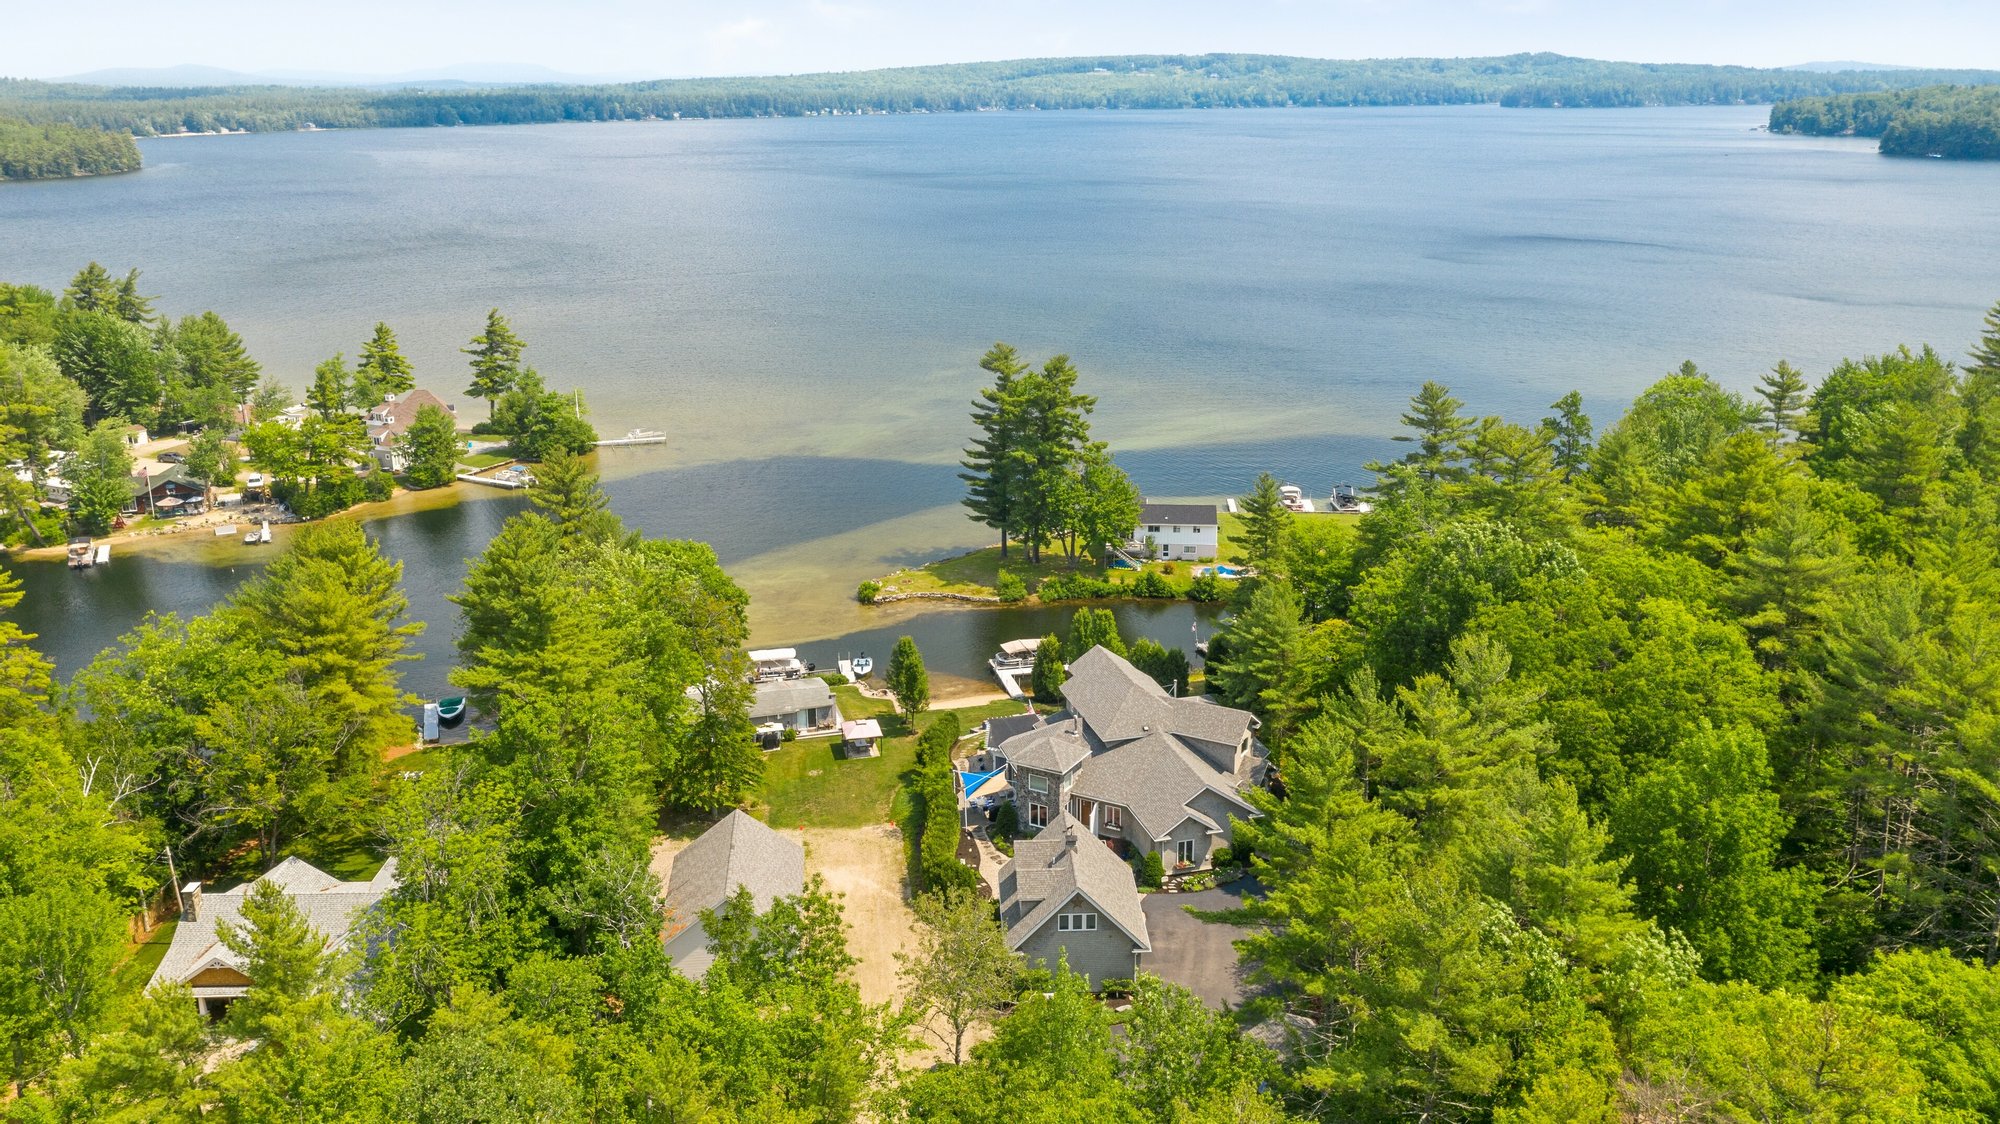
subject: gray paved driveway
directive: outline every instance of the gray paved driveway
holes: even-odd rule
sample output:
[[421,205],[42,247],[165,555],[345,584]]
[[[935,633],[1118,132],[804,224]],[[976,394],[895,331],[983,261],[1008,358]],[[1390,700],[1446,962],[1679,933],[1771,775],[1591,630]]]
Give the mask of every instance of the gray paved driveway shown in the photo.
[[1187,988],[1213,1009],[1241,1004],[1245,988],[1232,942],[1248,932],[1242,927],[1200,920],[1187,912],[1188,907],[1204,910],[1231,909],[1243,904],[1243,890],[1254,885],[1248,879],[1231,886],[1184,894],[1145,894],[1142,901],[1153,951],[1143,958],[1140,969]]

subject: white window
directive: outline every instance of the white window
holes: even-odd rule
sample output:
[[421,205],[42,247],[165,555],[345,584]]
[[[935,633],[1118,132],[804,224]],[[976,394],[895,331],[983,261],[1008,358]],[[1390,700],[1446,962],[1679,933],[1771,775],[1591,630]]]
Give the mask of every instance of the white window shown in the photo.
[[1058,920],[1058,932],[1093,932],[1097,930],[1097,915],[1092,912],[1060,914]]
[[1147,527],[1148,532],[1156,534],[1160,532],[1162,528],[1158,525],[1151,525]]
[[1039,774],[1031,772],[1026,774],[1026,784],[1029,791],[1035,793],[1048,793],[1048,784],[1046,778]]
[[1176,525],[1172,527],[1172,533],[1177,534],[1181,533],[1182,528],[1180,526]]
[[1116,829],[1122,827],[1122,816],[1121,809],[1115,806],[1106,805],[1103,809],[1105,826]]
[[1029,823],[1035,827],[1045,827],[1048,821],[1048,811],[1045,805],[1038,803],[1029,803]]
[[1195,858],[1195,840],[1182,840],[1176,842],[1177,852],[1177,859],[1180,864],[1193,865]]

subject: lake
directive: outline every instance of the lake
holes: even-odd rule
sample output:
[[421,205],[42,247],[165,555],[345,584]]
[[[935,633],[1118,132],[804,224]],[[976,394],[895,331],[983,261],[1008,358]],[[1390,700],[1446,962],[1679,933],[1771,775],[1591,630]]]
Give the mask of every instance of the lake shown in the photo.
[[[1000,614],[860,608],[850,598],[860,578],[987,541],[956,507],[955,465],[982,350],[1002,338],[1034,358],[1067,351],[1100,401],[1096,427],[1144,490],[1159,498],[1237,493],[1266,468],[1321,495],[1385,452],[1406,398],[1425,377],[1450,383],[1472,410],[1531,421],[1567,389],[1580,388],[1601,427],[1644,385],[1688,358],[1743,389],[1781,356],[1816,376],[1842,358],[1925,341],[1961,355],[2000,288],[2000,166],[1879,158],[1871,141],[1768,136],[1758,107],[1557,112],[1454,109],[977,114],[306,133],[142,141],[148,169],[134,176],[0,188],[0,277],[58,288],[87,260],[140,269],[162,312],[220,311],[274,376],[300,387],[320,358],[356,350],[378,318],[396,327],[424,385],[452,398],[467,381],[460,348],[494,305],[509,314],[550,386],[580,389],[607,437],[641,425],[670,433],[668,445],[605,451],[600,462],[620,514],[649,533],[707,539],[752,594],[756,642],[857,651],[905,621],[954,653],[933,667],[980,677],[989,639],[1047,630]],[[23,620],[67,674],[150,609],[200,611],[258,564],[241,544],[219,539],[126,550],[98,574],[25,563]],[[484,494],[455,507],[417,511],[370,524],[407,566],[413,613],[432,622],[410,685],[427,694],[441,688],[456,617],[444,598],[518,498]],[[1183,605],[1143,626],[1178,637],[1194,619]]]

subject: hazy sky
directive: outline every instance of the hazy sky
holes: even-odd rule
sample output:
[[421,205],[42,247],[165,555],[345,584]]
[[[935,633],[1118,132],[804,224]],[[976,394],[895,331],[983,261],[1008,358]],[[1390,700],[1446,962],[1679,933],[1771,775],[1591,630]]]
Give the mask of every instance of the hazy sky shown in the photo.
[[627,77],[792,72],[1070,54],[1236,51],[1342,57],[1490,55],[1537,49],[1609,59],[1778,65],[1836,59],[1912,65],[2000,67],[2000,0],[1241,0],[750,0],[740,3],[692,3],[685,0],[344,0],[306,4],[293,0],[94,0],[0,0],[0,75],[46,77],[109,67],[202,64],[241,70],[307,70],[389,74],[475,63],[534,64],[573,73]]

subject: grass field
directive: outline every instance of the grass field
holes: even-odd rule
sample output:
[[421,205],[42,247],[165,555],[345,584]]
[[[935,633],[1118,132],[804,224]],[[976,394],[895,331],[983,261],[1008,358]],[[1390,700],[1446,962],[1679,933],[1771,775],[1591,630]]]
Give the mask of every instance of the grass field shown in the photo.
[[167,921],[154,929],[142,942],[127,945],[124,958],[112,972],[114,986],[120,996],[135,997],[141,993],[164,958],[171,943],[178,921]]
[[[885,736],[879,757],[846,761],[837,757],[839,738],[800,740],[767,754],[765,779],[758,795],[758,811],[767,822],[778,827],[851,827],[900,822],[910,811],[903,790],[907,775],[914,770],[916,735],[888,701],[866,698],[850,685],[834,688],[842,715],[849,720],[876,718],[882,723]],[[1020,702],[1005,700],[954,711],[967,731],[992,716],[1021,712]],[[929,714],[918,720],[925,727],[935,718]]]
[[461,455],[456,462],[461,466],[470,469],[476,470],[488,468],[511,461],[513,457],[504,453],[494,452]]

